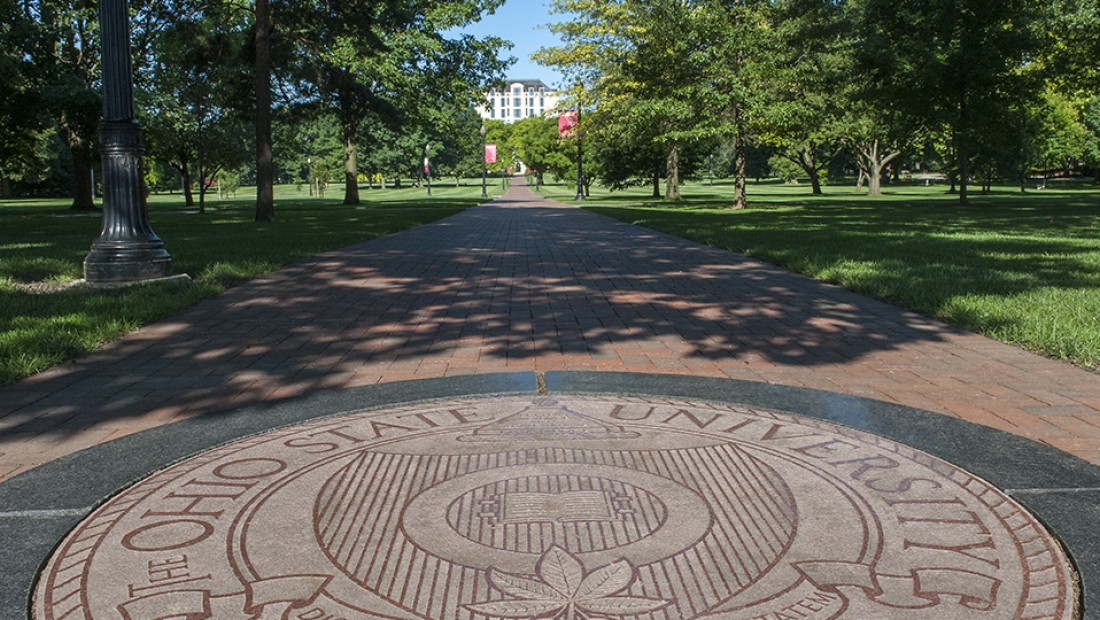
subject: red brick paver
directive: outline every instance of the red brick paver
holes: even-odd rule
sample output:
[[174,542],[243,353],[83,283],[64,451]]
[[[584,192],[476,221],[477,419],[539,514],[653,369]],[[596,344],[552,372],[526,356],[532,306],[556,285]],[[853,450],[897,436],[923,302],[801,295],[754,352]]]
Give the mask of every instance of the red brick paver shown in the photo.
[[580,370],[686,374],[760,381],[848,393],[945,413],[1042,441],[1100,465],[1100,375],[1044,358],[753,260],[597,216],[573,207],[543,201],[519,183],[501,199],[437,223],[314,257],[232,290],[169,319],[140,330],[89,355],[0,390],[0,480],[79,449],[174,420],[310,392],[402,380],[508,371]]

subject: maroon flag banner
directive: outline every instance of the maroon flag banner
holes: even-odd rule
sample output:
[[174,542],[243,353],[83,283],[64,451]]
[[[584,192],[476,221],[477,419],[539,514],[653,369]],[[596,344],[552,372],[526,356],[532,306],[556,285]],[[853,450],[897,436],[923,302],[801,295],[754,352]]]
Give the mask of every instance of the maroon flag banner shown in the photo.
[[559,136],[567,138],[573,138],[576,134],[576,128],[578,124],[578,114],[577,110],[568,110],[559,116]]

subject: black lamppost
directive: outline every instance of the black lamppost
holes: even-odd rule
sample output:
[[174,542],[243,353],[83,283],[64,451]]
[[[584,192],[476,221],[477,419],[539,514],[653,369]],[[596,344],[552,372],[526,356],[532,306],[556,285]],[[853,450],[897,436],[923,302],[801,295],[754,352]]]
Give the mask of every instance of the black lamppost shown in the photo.
[[486,138],[487,130],[483,122],[479,131],[482,141],[482,158],[483,168],[482,199],[488,199],[487,188],[487,149]]
[[135,122],[128,3],[124,0],[100,0],[100,13],[104,120],[100,129],[103,176],[103,225],[99,236],[93,243],[84,263],[85,280],[91,283],[118,283],[135,282],[169,277],[172,272],[171,258],[160,239],[152,230],[148,221],[142,158],[143,151],[141,127]]
[[578,99],[577,112],[577,124],[576,128],[577,146],[577,193],[575,199],[577,201],[585,201],[583,182],[583,151],[580,127],[581,117],[581,105]]

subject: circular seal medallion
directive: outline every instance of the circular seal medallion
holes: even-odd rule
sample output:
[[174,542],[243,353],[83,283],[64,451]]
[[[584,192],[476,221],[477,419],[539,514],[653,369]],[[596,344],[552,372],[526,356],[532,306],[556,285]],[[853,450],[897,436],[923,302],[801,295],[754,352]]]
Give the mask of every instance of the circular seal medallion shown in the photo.
[[906,446],[820,420],[731,405],[650,398],[562,396],[456,399],[325,418],[239,441],[171,466],[119,494],[88,517],[64,540],[41,575],[34,605],[35,619],[217,620],[493,620],[503,618],[714,620],[864,619],[1065,619],[1076,617],[1074,576],[1058,543],[1015,501],[964,470]]

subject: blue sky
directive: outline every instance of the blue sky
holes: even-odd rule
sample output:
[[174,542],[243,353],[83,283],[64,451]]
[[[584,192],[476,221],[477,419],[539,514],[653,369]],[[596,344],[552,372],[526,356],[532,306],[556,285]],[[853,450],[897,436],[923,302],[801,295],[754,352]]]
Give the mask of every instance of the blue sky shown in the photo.
[[485,16],[482,21],[461,30],[476,36],[494,35],[514,43],[514,48],[504,56],[512,55],[518,60],[507,73],[507,77],[521,79],[540,79],[550,86],[559,86],[563,76],[553,70],[539,65],[530,60],[530,55],[541,47],[547,47],[560,44],[560,39],[547,28],[547,24],[562,21],[564,16],[550,14],[549,0],[506,0],[505,4],[492,15]]

